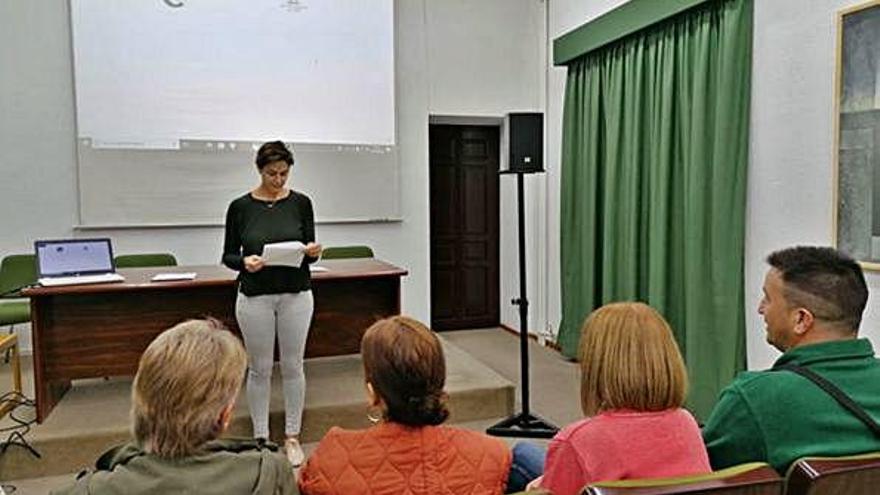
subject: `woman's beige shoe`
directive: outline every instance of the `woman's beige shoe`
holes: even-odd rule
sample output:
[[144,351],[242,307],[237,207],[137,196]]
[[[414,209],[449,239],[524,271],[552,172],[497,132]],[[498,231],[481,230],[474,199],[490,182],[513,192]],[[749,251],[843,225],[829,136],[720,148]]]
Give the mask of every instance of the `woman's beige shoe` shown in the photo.
[[285,454],[288,460],[294,468],[301,466],[304,461],[304,453],[297,439],[293,438],[287,438],[284,442],[284,448]]

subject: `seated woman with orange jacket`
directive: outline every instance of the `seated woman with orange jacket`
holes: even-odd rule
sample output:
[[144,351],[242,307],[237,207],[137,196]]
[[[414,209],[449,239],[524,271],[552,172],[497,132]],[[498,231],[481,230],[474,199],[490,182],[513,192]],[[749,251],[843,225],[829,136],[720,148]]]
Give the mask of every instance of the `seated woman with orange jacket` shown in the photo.
[[366,389],[372,411],[368,416],[376,425],[363,430],[350,430],[334,427],[324,437],[300,473],[299,486],[304,495],[320,495],[362,493],[379,494],[500,494],[504,491],[511,460],[511,452],[503,442],[478,432],[442,426],[448,415],[444,389],[446,371],[443,349],[436,335],[419,321],[403,316],[397,316],[379,321],[369,328],[362,339],[361,350],[365,371]]

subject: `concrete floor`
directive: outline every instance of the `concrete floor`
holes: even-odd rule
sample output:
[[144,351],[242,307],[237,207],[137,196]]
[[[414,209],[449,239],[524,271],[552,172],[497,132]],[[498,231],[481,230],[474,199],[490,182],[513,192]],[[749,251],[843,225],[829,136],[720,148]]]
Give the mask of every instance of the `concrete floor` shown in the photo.
[[[577,364],[568,361],[557,352],[530,342],[530,411],[552,422],[559,427],[581,418],[578,389],[579,385]],[[519,338],[502,329],[466,330],[442,333],[443,337],[516,385],[520,382]],[[63,486],[72,480],[73,473],[64,475],[18,480],[3,483],[15,487],[15,494],[44,494],[55,488]],[[482,431],[504,418],[492,418],[454,424],[461,427]],[[516,411],[521,411],[520,391],[517,387],[516,398]],[[307,455],[315,448],[316,442],[303,445]],[[518,439],[505,439],[513,445]]]

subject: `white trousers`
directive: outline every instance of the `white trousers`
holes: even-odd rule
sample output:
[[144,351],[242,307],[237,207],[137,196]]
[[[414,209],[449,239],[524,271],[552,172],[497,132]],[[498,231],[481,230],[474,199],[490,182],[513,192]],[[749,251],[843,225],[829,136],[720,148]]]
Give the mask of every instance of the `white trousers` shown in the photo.
[[270,384],[273,367],[273,357],[275,338],[277,334],[280,356],[280,363],[285,404],[285,436],[299,435],[305,396],[305,379],[303,365],[306,341],[314,307],[312,291],[303,292],[250,296],[239,293],[236,302],[236,317],[243,336],[249,360],[246,394],[253,425],[254,438],[269,438],[269,414]]

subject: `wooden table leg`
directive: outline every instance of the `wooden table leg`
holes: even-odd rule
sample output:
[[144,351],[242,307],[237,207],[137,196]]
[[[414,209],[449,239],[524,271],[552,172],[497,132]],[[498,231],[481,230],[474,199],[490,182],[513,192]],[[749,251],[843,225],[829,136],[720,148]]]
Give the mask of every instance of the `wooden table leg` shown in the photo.
[[71,387],[71,380],[63,380],[44,383],[42,387],[42,397],[37,392],[37,422],[42,423],[47,416],[54,408],[64,395]]

